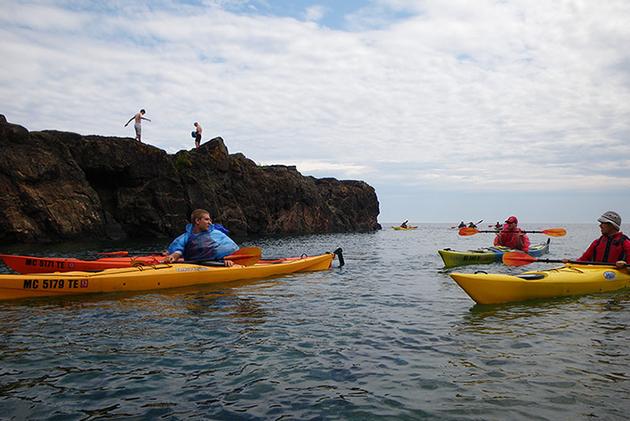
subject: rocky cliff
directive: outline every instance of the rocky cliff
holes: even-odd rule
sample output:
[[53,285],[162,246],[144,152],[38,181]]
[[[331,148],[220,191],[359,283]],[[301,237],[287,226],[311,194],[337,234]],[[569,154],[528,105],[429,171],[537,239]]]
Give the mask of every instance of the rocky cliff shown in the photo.
[[364,182],[304,177],[292,166],[259,166],[241,154],[229,154],[222,138],[216,138],[193,150],[170,155],[161,149],[126,138],[91,136],[55,131],[30,132],[22,126],[8,123],[0,114],[0,243],[43,242],[80,239],[168,237],[181,233],[192,209],[203,208],[209,210],[215,222],[222,223],[237,237],[265,235],[373,231],[381,228],[377,221],[379,205],[374,189]]

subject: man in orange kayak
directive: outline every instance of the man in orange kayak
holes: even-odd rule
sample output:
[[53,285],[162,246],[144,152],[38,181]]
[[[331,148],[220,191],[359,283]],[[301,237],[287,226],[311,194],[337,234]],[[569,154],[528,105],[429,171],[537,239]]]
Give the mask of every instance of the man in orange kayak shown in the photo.
[[[212,225],[212,221],[210,217],[209,212],[203,209],[195,209],[191,215],[191,223],[186,226],[186,232],[182,234],[173,241],[168,249],[168,254],[162,262],[169,263],[176,261],[181,257],[188,261],[205,261],[220,260],[239,249],[238,245],[233,241],[221,230]],[[233,266],[232,262],[228,260],[223,260],[225,266]]]
[[611,211],[606,211],[598,220],[602,236],[592,242],[590,246],[577,261],[589,261],[613,263],[620,269],[626,267],[628,258],[630,255],[630,238],[620,231],[621,221],[621,217],[617,212]]
[[522,251],[527,253],[530,246],[530,241],[527,235],[521,229],[517,227],[518,223],[518,219],[514,216],[510,216],[506,220],[501,230],[497,234],[494,241],[494,246],[502,246]]

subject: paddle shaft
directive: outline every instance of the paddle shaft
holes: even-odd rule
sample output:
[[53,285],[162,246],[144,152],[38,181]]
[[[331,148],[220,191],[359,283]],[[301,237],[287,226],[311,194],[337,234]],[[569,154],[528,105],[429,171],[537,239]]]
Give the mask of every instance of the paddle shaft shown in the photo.
[[[508,231],[502,231],[505,232],[511,232],[530,233],[545,233],[545,231],[532,231],[526,230],[528,231],[523,230],[519,231],[512,230]],[[495,233],[496,235],[497,231],[495,230],[477,230],[476,233]]]
[[616,267],[615,263],[604,262],[588,261],[583,261],[569,260],[565,261],[560,259],[541,259],[537,258],[533,261],[535,262],[550,263],[568,263],[575,264],[592,265],[605,266],[609,266]]
[[511,266],[524,266],[535,262],[548,263],[564,263],[588,265],[609,266],[616,267],[616,263],[593,261],[583,261],[559,259],[549,259],[537,258],[528,254],[520,252],[508,252],[503,255],[502,260],[504,264]]

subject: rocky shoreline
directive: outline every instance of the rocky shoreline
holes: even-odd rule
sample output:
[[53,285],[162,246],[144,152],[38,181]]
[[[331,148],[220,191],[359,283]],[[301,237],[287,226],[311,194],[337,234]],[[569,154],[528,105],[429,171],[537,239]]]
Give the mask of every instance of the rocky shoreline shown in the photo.
[[0,114],[0,244],[50,242],[81,239],[113,239],[169,237],[181,232],[192,209],[201,207],[210,211],[215,222],[223,224],[237,237],[272,235],[375,231],[381,228],[377,221],[379,203],[374,189],[365,182],[304,176],[293,166],[259,166],[242,154],[229,154],[222,138],[218,137],[206,142],[198,149],[169,154],[159,148],[127,138],[82,135],[51,130],[29,132],[25,127],[10,123]]

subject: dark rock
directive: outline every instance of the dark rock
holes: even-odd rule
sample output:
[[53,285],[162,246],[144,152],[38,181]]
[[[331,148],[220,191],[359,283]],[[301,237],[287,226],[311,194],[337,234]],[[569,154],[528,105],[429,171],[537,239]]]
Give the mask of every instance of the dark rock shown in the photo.
[[379,205],[374,189],[362,181],[340,181],[332,178],[320,179],[302,176],[293,166],[259,166],[241,154],[229,154],[222,138],[211,139],[199,148],[170,155],[161,149],[126,138],[87,136],[50,130],[33,133],[18,125],[7,123],[5,117],[0,116],[0,243],[55,241],[73,239],[168,237],[181,233],[191,211],[197,208],[209,209],[214,221],[227,226],[235,236],[370,231],[380,229],[377,219]]

